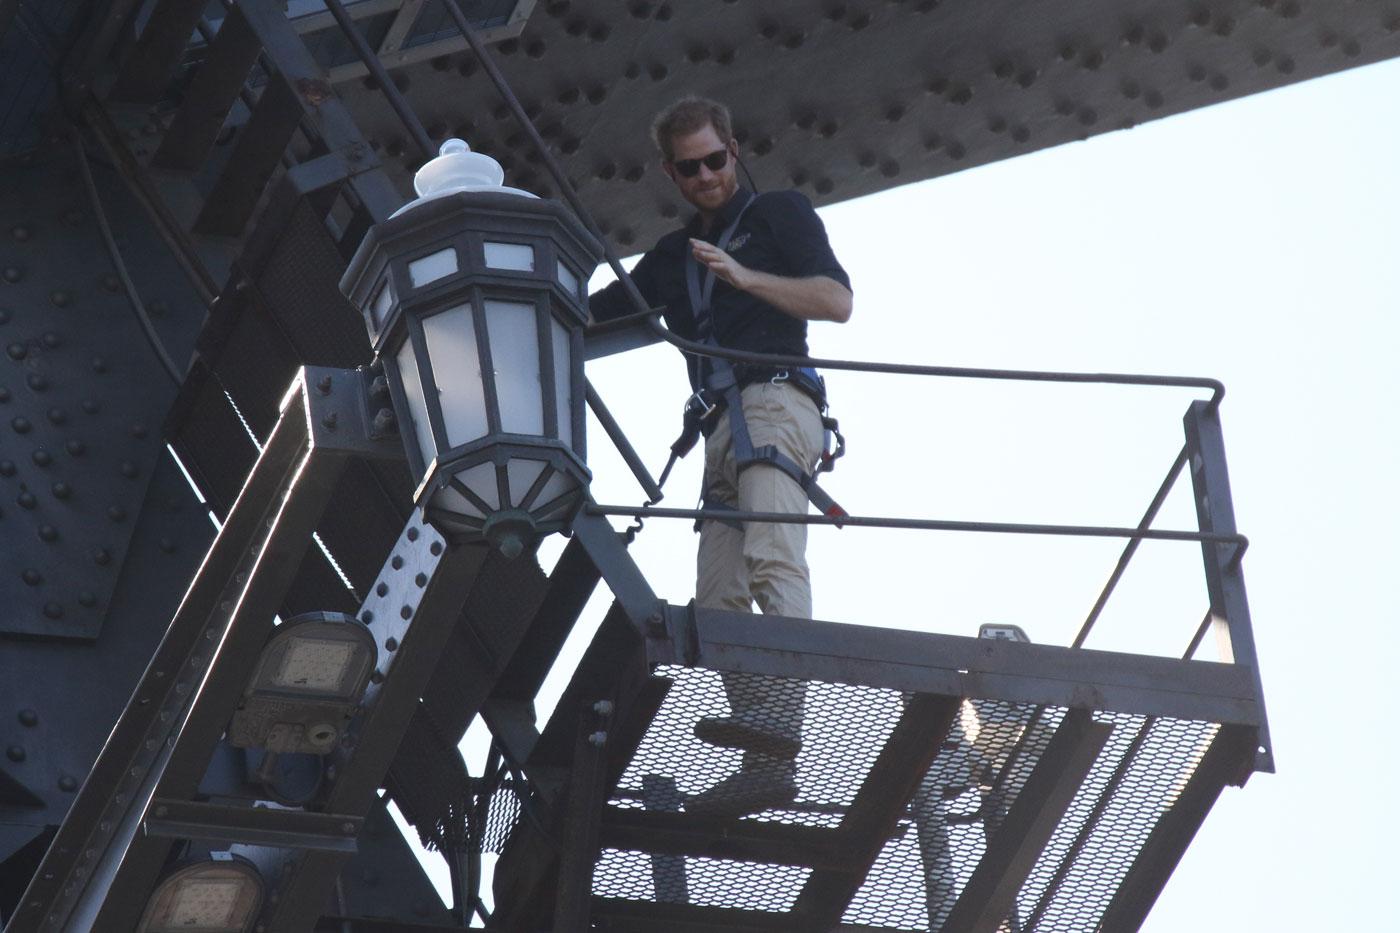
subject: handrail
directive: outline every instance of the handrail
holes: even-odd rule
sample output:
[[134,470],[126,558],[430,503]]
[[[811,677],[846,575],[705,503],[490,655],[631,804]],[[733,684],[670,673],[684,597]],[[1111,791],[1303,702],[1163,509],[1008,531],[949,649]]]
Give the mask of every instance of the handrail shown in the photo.
[[1241,555],[1250,543],[1245,535],[1128,527],[996,522],[842,515],[837,516],[803,513],[788,513],[722,509],[691,509],[588,503],[583,508],[588,515],[642,518],[710,519],[734,522],[865,527],[912,530],[961,531],[1032,535],[1122,538],[1136,540],[1163,540],[1235,545]]
[[1213,411],[1223,398],[1226,389],[1221,381],[1206,377],[1182,377],[1116,373],[1090,373],[935,366],[831,359],[752,352],[703,344],[678,336],[659,321],[659,312],[653,310],[647,317],[648,326],[661,339],[689,354],[718,358],[751,365],[787,367],[814,367],[819,369],[905,375],[1028,381],[1180,387],[1209,389],[1213,393],[1207,404]]

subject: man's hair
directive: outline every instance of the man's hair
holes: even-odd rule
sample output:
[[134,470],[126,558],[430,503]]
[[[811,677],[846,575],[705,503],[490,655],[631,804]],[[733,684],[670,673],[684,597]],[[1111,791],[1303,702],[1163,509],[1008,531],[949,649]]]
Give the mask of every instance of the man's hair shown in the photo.
[[687,96],[673,103],[658,114],[652,124],[651,131],[652,139],[664,158],[669,161],[673,157],[672,143],[677,137],[692,134],[710,125],[726,145],[732,137],[731,117],[727,107],[713,100],[697,96]]

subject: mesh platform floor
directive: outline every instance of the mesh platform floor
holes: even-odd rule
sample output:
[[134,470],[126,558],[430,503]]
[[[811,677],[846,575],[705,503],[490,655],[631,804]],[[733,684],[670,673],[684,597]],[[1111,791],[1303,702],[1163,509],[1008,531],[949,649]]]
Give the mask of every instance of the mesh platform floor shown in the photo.
[[[844,923],[896,930],[938,931],[1062,719],[1066,709],[980,700],[963,702],[948,737],[845,913]],[[1094,928],[1153,826],[1181,792],[1219,727],[1214,723],[1099,712],[1093,718],[1115,727],[1016,899],[1016,906],[1000,928],[1009,933],[1080,933]],[[744,821],[837,829],[901,715],[907,696],[892,690],[813,682],[806,686],[802,749],[796,761],[797,799],[790,807],[745,817]],[[697,719],[730,713],[724,684],[718,672],[671,666],[656,673],[675,682],[613,794],[610,807],[638,810],[650,796],[653,809],[672,810],[737,770],[742,753],[704,744],[691,734]],[[812,873],[812,868],[692,856],[653,856],[643,851],[604,849],[595,867],[593,892],[596,897],[781,913],[791,910]],[[790,701],[799,682],[749,676],[744,688],[760,696]],[[672,783],[678,793],[661,800],[654,788]],[[683,876],[684,899],[666,888]],[[1097,810],[1092,830],[1081,832]]]

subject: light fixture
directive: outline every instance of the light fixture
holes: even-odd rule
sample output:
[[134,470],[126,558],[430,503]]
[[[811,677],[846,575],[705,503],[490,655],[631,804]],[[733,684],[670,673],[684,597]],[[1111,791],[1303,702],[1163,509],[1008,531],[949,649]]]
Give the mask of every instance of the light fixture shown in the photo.
[[261,748],[274,753],[307,753],[323,755],[331,751],[355,711],[378,659],[375,638],[356,618],[340,613],[311,613],[291,618],[275,629],[262,652],[227,733],[231,744],[245,748]]
[[587,319],[586,287],[602,249],[564,205],[504,186],[500,164],[450,139],[414,179],[420,198],[368,232],[340,284],[364,316],[373,347],[383,365],[414,477],[422,480],[414,498],[428,521],[457,543],[488,541],[508,556],[518,555],[541,535],[568,527],[591,478],[585,464],[582,329]]
[[213,852],[208,858],[180,865],[158,884],[136,929],[138,933],[244,933],[251,929],[261,907],[264,894],[264,883],[256,867],[249,860],[223,852]]

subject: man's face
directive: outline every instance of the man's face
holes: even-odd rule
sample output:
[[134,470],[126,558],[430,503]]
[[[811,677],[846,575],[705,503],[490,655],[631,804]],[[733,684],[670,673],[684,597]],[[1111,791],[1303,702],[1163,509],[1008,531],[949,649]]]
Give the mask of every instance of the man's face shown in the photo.
[[[664,163],[664,168],[685,199],[702,213],[715,213],[724,207],[736,191],[737,185],[736,167],[737,145],[733,140],[723,141],[712,126],[708,125],[688,135],[674,137],[672,141],[672,160]],[[675,163],[690,159],[699,160],[719,150],[728,150],[728,158],[725,165],[716,171],[701,163],[697,174],[686,178],[676,168]]]

